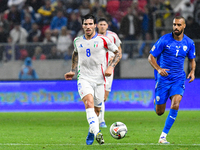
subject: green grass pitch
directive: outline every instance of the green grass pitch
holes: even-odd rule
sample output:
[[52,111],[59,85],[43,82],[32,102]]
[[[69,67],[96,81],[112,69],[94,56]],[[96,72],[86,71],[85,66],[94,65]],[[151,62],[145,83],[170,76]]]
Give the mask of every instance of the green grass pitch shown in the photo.
[[[177,150],[200,150],[200,111],[179,111],[177,118],[166,139],[172,144],[168,145],[162,145],[157,143],[165,122],[165,120],[168,114],[167,110],[163,116],[157,116],[154,111],[113,111],[106,111],[105,117],[108,128],[101,130],[104,136],[105,144],[99,146],[95,139],[93,145],[86,145],[85,141],[88,131],[88,125],[85,112],[30,112],[0,113],[0,150],[76,150],[126,150],[149,150],[153,149],[164,150],[172,149]],[[109,132],[109,126],[116,121],[120,121],[126,124],[128,131],[125,138],[118,140],[112,138]]]

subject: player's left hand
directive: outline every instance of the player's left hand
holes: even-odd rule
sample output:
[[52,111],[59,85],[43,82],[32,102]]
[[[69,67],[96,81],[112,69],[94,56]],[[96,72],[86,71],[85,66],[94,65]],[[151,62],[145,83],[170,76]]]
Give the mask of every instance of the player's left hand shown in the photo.
[[190,84],[193,80],[194,82],[195,76],[193,72],[190,72],[188,76],[187,77],[188,80],[190,78],[189,82]]
[[113,69],[115,69],[111,66],[108,66],[108,67],[105,72],[105,76],[111,76],[112,72],[113,74]]

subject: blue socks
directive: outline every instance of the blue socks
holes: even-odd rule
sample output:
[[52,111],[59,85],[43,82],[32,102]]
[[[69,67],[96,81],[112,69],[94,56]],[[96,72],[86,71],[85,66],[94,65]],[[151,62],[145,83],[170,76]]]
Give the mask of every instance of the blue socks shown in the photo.
[[165,125],[163,131],[164,133],[168,134],[168,133],[172,126],[177,116],[178,112],[178,110],[172,109],[170,109],[170,111],[166,120]]

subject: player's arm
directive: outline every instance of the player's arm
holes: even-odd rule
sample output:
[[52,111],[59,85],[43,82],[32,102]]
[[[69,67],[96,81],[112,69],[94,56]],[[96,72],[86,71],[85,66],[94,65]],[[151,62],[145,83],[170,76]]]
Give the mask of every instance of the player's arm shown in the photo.
[[[121,58],[122,56],[122,50],[120,45],[118,48],[121,54]],[[114,57],[111,57],[109,61],[109,64],[111,64],[113,60]]]
[[105,72],[105,76],[111,76],[111,74],[112,74],[115,67],[118,63],[120,60],[122,56],[121,47],[119,48],[121,49],[116,50],[114,53],[115,55],[112,61],[109,65]]
[[188,80],[190,77],[189,83],[193,81],[194,81],[195,77],[195,73],[196,65],[195,59],[189,59],[190,63],[190,66],[191,70],[188,76],[187,75]]
[[156,61],[156,59],[151,53],[148,58],[148,60],[152,67],[158,71],[158,73],[162,76],[167,76],[168,74],[166,71],[170,70],[168,69],[164,69],[159,66]]
[[69,72],[64,75],[66,80],[72,80],[73,76],[75,75],[75,71],[77,67],[78,63],[78,52],[76,52],[74,51],[72,55],[72,66],[70,72]]

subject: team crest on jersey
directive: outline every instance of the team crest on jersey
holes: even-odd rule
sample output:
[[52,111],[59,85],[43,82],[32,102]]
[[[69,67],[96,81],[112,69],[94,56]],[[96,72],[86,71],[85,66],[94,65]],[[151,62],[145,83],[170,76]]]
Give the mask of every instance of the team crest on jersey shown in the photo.
[[186,51],[187,50],[187,46],[183,46],[183,50]]
[[94,41],[94,47],[98,47],[98,41]]
[[155,45],[154,45],[151,50],[152,51],[156,50],[155,49]]

